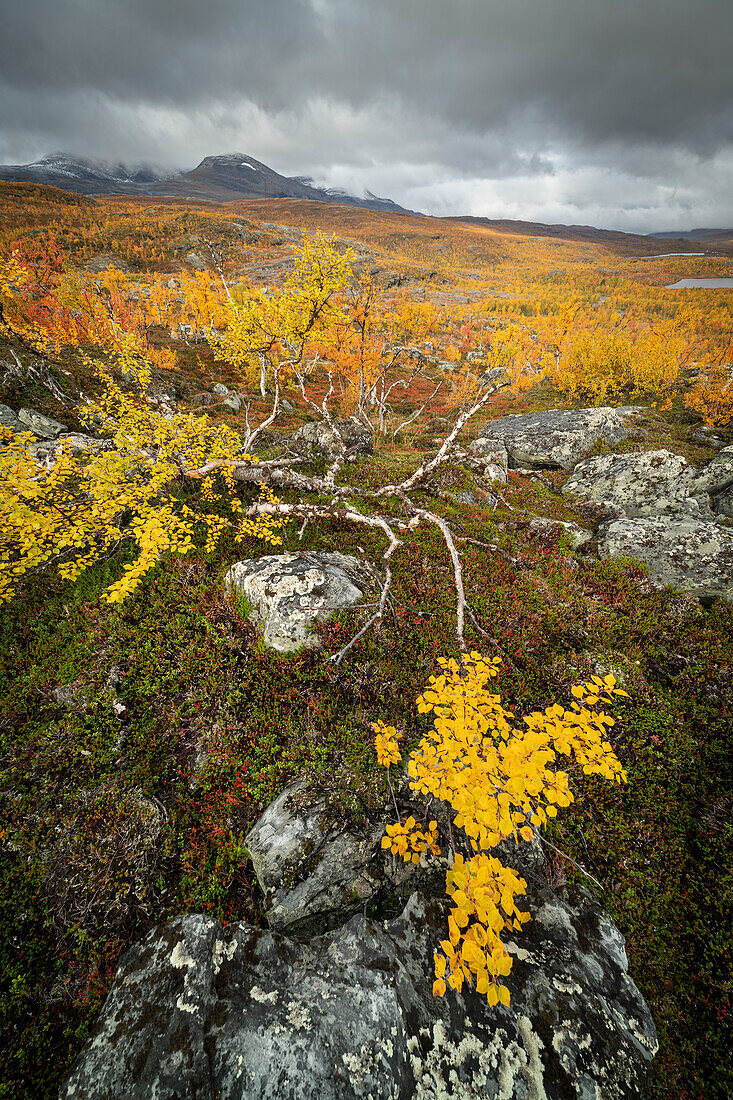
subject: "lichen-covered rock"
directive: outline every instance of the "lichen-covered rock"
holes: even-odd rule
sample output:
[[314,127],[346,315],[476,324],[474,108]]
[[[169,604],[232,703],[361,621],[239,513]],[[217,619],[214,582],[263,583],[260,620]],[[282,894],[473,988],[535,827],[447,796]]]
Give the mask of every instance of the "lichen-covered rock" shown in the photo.
[[645,518],[627,518],[614,521],[603,530],[599,538],[599,552],[602,557],[631,557],[639,559],[647,565],[652,580],[663,585],[670,585],[705,600],[720,596],[733,599],[733,533],[715,522],[663,516],[653,516]]
[[577,887],[555,894],[546,889],[528,900],[533,919],[507,944],[515,965],[506,982],[511,992],[511,1008],[493,1007],[469,989],[432,997],[433,949],[445,931],[443,906],[414,895],[400,917],[380,924],[356,915],[345,927],[306,944],[241,923],[223,926],[206,915],[184,915],[153,931],[123,958],[97,1027],[61,1092],[61,1100],[178,1100],[184,1096],[201,1100],[476,1100],[644,1100],[648,1095],[648,1070],[658,1042],[649,1011],[628,973],[623,939],[595,900]]
[[627,423],[629,416],[638,410],[633,407],[601,407],[576,410],[550,410],[528,414],[516,414],[504,417],[486,425],[469,449],[475,453],[491,449],[501,440],[508,451],[510,468],[536,468],[547,467],[570,469],[602,439],[613,445],[628,437],[629,431]]
[[[310,422],[302,426],[285,441],[290,449],[305,457],[324,456],[332,462],[341,452],[340,444],[332,428],[325,422]],[[374,452],[372,435],[367,427],[354,418],[334,422],[349,456],[370,455]]]
[[237,591],[253,606],[249,616],[252,622],[262,623],[264,643],[280,652],[290,652],[303,646],[317,647],[320,641],[311,628],[316,621],[324,621],[335,611],[350,608],[361,600],[363,592],[355,583],[364,570],[357,558],[339,553],[317,552],[302,552],[268,556],[242,561],[232,566],[226,575],[225,585],[228,592]]
[[68,428],[64,425],[41,413],[31,408],[21,408],[18,413],[18,418],[24,426],[24,430],[30,430],[40,439],[52,439],[63,433],[68,432]]
[[697,471],[682,457],[665,450],[656,450],[639,453],[603,455],[587,459],[579,464],[563,487],[563,494],[617,506],[629,517],[657,515],[685,515],[699,519],[712,518],[706,493],[701,489],[695,489]]
[[700,470],[694,480],[693,485],[695,491],[705,492],[714,497],[733,486],[733,447],[726,447],[721,450],[708,465]]

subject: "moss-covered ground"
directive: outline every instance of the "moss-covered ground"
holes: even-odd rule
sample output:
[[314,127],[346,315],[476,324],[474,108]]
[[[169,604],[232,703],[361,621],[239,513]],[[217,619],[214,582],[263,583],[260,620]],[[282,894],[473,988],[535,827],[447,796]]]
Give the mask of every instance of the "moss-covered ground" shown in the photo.
[[[321,628],[323,649],[281,657],[265,649],[244,611],[223,598],[223,576],[231,562],[269,551],[258,542],[161,562],[127,603],[112,609],[99,596],[122,569],[122,556],[97,564],[74,587],[41,573],[0,614],[0,815],[1,871],[0,1098],[52,1098],[93,1025],[122,952],[155,924],[183,911],[205,911],[224,921],[264,921],[262,905],[243,843],[251,824],[283,786],[306,771],[366,774],[375,768],[370,722],[383,717],[415,741],[425,726],[413,703],[440,655],[456,653],[453,572],[438,530],[422,527],[411,533],[393,559],[396,613],[357,645],[338,668],[325,658],[353,635],[367,611],[344,614]],[[630,970],[653,1011],[662,1046],[655,1064],[655,1096],[699,1100],[731,1095],[730,1040],[733,791],[729,763],[733,717],[733,607],[722,600],[703,610],[695,600],[653,588],[635,562],[599,562],[592,545],[582,556],[567,551],[560,528],[532,531],[532,513],[593,525],[593,509],[575,509],[557,492],[564,475],[513,476],[496,507],[468,469],[444,468],[423,499],[450,520],[464,561],[468,598],[503,659],[501,692],[516,714],[570,698],[570,685],[598,670],[615,672],[631,696],[620,705],[612,738],[630,777],[623,789],[590,779],[580,783],[576,802],[555,825],[552,840],[604,884],[602,897],[626,938]],[[292,529],[286,548],[338,550],[380,559],[380,536],[325,523],[308,525],[301,543]],[[350,483],[375,486],[416,465],[430,432],[348,468]],[[641,446],[666,445],[698,461],[705,457],[674,418],[653,415]],[[444,493],[472,490],[478,503],[463,506]],[[558,878],[578,874],[558,856],[552,870]],[[471,646],[497,652],[484,638],[469,634]]]

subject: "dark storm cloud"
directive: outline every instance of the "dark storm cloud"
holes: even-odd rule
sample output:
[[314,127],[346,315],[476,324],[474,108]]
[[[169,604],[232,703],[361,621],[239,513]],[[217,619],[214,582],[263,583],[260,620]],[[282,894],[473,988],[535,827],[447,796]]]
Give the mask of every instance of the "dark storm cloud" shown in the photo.
[[733,0],[241,0],[27,0],[1,1],[3,35],[0,44],[0,155],[5,161],[30,159],[52,148],[117,158],[145,158],[188,167],[208,153],[242,149],[286,172],[310,172],[327,181],[380,188],[411,205],[434,210],[509,213],[515,202],[531,200],[548,214],[585,210],[640,227],[646,218],[718,214],[733,220],[733,207],[725,186],[733,145],[733,82],[729,57],[733,34]]

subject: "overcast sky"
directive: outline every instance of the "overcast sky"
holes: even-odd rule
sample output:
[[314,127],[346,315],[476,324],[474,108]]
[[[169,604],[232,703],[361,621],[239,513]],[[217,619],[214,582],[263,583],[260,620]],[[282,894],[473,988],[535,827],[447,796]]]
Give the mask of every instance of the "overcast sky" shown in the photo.
[[0,0],[0,163],[24,163],[56,150],[116,160],[151,162],[188,170],[208,154],[245,152],[287,175],[310,175],[320,183],[362,194],[365,188],[425,213],[478,215],[594,225],[640,231],[733,225],[733,0]]

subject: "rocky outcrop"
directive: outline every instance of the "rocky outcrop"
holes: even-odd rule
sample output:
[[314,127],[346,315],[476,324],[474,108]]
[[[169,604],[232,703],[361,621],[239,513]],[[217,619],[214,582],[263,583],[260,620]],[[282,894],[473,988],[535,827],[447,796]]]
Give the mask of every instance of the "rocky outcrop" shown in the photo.
[[637,453],[603,455],[587,459],[577,466],[563,487],[563,494],[609,505],[630,518],[657,515],[683,515],[693,518],[712,518],[706,491],[700,483],[696,470],[682,457],[665,450],[656,450]]
[[362,599],[362,591],[355,582],[363,575],[363,567],[357,558],[337,553],[318,552],[314,553],[303,552],[268,556],[242,561],[232,566],[226,575],[225,586],[229,593],[237,592],[250,604],[249,617],[251,621],[262,624],[264,643],[280,652],[290,652],[303,646],[318,647],[319,639],[312,631],[313,623],[327,619],[335,611],[350,608]]
[[607,525],[599,534],[599,552],[602,557],[632,557],[640,560],[648,566],[651,579],[662,585],[669,585],[707,600],[720,596],[733,599],[733,533],[715,522],[665,516],[654,516],[646,518],[622,518]]
[[599,531],[599,552],[602,557],[632,557],[646,564],[652,581],[661,585],[670,585],[706,601],[718,597],[733,598],[733,534],[715,522],[716,516],[726,517],[727,495],[733,486],[733,450],[728,448],[720,453],[701,471],[689,465],[685,459],[666,450],[594,457],[580,463],[563,487],[565,495],[588,499],[605,506],[616,518]]
[[[342,451],[338,438],[327,422],[311,422],[305,424],[284,441],[290,450],[304,457],[323,457],[332,462]],[[371,455],[373,451],[373,440],[370,430],[354,418],[335,422],[335,427],[340,435],[349,458],[353,458],[359,455]]]
[[602,407],[576,410],[549,410],[535,413],[511,415],[492,422],[485,426],[469,448],[475,453],[480,453],[496,446],[498,441],[502,441],[508,451],[510,468],[540,468],[545,467],[570,469],[602,439],[611,445],[620,442],[629,435],[628,418],[638,410],[633,407]]
[[528,901],[532,919],[508,946],[513,959],[510,1008],[492,1007],[469,989],[432,997],[433,949],[444,933],[444,906],[415,894],[399,918],[381,924],[356,915],[345,927],[305,944],[240,922],[224,927],[209,916],[182,916],[157,929],[123,958],[97,1028],[61,1091],[61,1100],[179,1100],[182,1096],[206,1100],[402,1100],[479,1100],[580,1100],[601,1096],[606,1100],[641,1100],[648,1095],[648,1069],[658,1043],[649,1011],[629,975],[622,937],[593,898],[575,887],[557,894],[545,889]]

